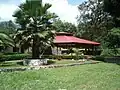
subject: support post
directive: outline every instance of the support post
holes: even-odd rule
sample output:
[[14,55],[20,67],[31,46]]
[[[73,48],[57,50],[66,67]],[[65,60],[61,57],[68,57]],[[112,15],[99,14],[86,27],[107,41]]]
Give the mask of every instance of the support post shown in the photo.
[[93,44],[92,48],[92,52],[94,56],[95,54],[95,48]]

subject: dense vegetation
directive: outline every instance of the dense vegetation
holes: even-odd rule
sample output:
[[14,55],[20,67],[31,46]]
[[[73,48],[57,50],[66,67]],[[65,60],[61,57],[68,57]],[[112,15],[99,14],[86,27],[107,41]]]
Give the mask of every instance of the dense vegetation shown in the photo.
[[26,58],[31,58],[31,54],[21,54],[18,53],[14,54],[6,54],[8,55],[4,54],[0,54],[0,62],[9,61],[10,61],[13,60],[11,61],[16,60],[22,60]]
[[[24,53],[24,51],[30,47],[32,47],[32,57],[35,58],[39,58],[39,56],[43,54],[48,48],[49,47],[53,46],[53,41],[55,33],[51,30],[55,30],[57,32],[65,32],[74,33],[75,36],[83,38],[90,40],[97,41],[101,43],[101,47],[98,49],[103,50],[102,55],[112,56],[119,55],[118,50],[119,52],[120,44],[120,28],[119,24],[120,20],[119,6],[119,1],[117,0],[91,0],[85,1],[77,7],[80,13],[80,14],[77,19],[78,21],[78,25],[74,25],[74,24],[68,22],[64,22],[59,19],[56,19],[56,14],[52,13],[51,13],[47,10],[52,6],[49,4],[42,5],[42,0],[38,3],[40,1],[27,0],[26,1],[26,2],[19,5],[19,9],[14,13],[13,17],[15,17],[16,24],[15,24],[11,21],[0,22],[0,30],[0,35],[2,35],[0,38],[0,51],[2,47],[2,49],[4,49],[8,46],[13,46],[13,51],[16,52],[21,51],[19,52]],[[2,33],[4,33],[9,36],[6,36],[1,34]],[[7,43],[6,42],[6,41],[11,41]],[[20,50],[17,49],[19,48]]]

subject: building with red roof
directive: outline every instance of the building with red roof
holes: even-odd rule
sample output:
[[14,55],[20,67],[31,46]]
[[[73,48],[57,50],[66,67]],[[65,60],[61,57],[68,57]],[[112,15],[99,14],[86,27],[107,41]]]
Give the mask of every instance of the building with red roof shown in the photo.
[[79,38],[78,38],[74,36],[72,35],[74,34],[63,32],[58,32],[60,33],[56,33],[56,36],[54,42],[55,45],[58,46],[64,47],[65,46],[72,46],[83,47],[87,47],[85,46],[89,47],[94,46],[99,46],[100,44],[100,43],[92,41]]
[[54,40],[54,43],[56,47],[58,47],[62,48],[60,47],[65,48],[69,48],[73,47],[80,48],[88,48],[95,49],[93,48],[100,45],[100,43],[93,41],[83,39],[79,38],[78,38],[74,36],[73,35],[72,33],[60,32],[58,32],[58,34],[57,32]]

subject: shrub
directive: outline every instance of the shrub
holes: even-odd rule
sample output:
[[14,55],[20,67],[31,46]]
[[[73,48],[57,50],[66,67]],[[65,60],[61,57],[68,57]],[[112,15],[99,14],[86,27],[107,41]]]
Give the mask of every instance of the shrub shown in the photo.
[[16,52],[12,52],[8,53],[9,52],[5,53],[2,54],[6,55],[12,55],[17,54],[21,54],[23,53]]
[[109,49],[107,47],[105,50],[104,48],[101,54],[103,56],[113,56],[117,55],[118,51],[117,53],[117,50],[113,49]]
[[47,62],[48,66],[50,64],[54,64],[56,62],[52,60],[48,60]]
[[92,58],[93,60],[104,61],[105,59],[105,57],[103,56],[93,56]]
[[19,60],[31,57],[31,55],[29,54],[14,54],[10,55],[0,55],[0,62],[13,60]]
[[43,58],[56,59],[60,60],[61,59],[75,59],[76,61],[76,57],[78,59],[83,59],[85,57],[81,55],[75,56],[77,55],[43,55],[42,59]]

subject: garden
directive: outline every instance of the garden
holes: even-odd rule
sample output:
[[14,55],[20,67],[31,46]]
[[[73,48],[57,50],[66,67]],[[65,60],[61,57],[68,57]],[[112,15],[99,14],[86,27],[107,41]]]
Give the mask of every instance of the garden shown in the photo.
[[96,1],[91,0],[85,1],[77,7],[79,11],[80,15],[77,16],[77,20],[78,24],[76,25],[72,23],[68,22],[62,21],[56,13],[52,13],[49,11],[52,5],[48,3],[44,3],[43,0],[25,0],[25,2],[20,4],[12,16],[14,20],[0,22],[0,89],[3,90],[120,90],[120,15],[118,7],[120,2],[116,0],[109,2],[109,0],[94,0]]

